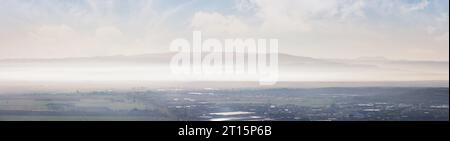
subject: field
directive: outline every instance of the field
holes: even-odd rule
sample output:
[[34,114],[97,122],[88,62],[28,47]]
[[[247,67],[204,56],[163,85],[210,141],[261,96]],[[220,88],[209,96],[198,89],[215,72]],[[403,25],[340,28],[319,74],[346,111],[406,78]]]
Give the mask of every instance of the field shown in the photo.
[[449,108],[449,92],[447,87],[326,87],[322,88],[259,88],[225,89],[209,88],[177,89],[158,89],[148,88],[131,89],[127,91],[120,91],[108,90],[85,92],[5,94],[0,95],[0,120],[121,120],[169,121],[202,120],[208,120],[212,121],[223,120],[296,120],[306,121],[327,120],[362,121],[408,121],[412,120],[427,121],[449,121]]

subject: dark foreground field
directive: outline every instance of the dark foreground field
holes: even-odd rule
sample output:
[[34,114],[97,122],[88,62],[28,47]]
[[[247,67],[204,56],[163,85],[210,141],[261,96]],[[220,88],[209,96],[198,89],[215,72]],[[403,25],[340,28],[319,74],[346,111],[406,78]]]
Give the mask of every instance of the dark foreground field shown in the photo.
[[0,95],[0,120],[147,120],[162,120],[166,121],[193,120],[225,121],[230,120],[290,120],[312,121],[319,120],[374,121],[449,121],[449,89],[445,87],[339,87],[330,87],[328,88],[269,88],[265,89],[257,88],[235,89],[199,88],[193,89],[158,89],[136,88],[126,91],[104,90],[100,91],[64,93],[40,93],[6,94]]

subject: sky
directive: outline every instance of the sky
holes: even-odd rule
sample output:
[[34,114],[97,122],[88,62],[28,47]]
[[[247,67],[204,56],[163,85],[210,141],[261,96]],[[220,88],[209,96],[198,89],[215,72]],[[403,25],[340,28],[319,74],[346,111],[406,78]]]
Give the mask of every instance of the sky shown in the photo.
[[178,38],[192,38],[192,32],[196,30],[204,32],[203,37],[224,39],[231,38],[278,38],[280,52],[301,56],[320,58],[332,58],[351,59],[363,57],[380,57],[399,60],[430,60],[449,61],[449,0],[291,0],[2,0],[0,7],[0,59],[19,58],[55,58],[142,54],[167,52],[171,41]]

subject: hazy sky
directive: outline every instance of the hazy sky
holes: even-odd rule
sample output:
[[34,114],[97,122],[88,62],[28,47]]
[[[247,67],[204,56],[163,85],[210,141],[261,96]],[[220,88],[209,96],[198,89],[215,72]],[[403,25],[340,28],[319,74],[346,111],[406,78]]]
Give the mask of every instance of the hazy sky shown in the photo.
[[319,58],[335,58],[384,57],[394,59],[425,60],[449,60],[449,0],[288,0],[110,0],[2,0],[0,6],[0,58],[48,58],[113,55],[122,54],[138,54],[168,51],[170,42],[178,37],[191,38],[193,29],[203,31],[205,37],[228,38],[278,38],[280,43],[280,52]]

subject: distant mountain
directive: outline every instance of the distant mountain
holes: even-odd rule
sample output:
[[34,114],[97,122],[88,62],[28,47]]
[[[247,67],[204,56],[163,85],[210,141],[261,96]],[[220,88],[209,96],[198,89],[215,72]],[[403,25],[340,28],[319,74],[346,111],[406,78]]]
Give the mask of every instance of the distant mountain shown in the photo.
[[[411,81],[434,80],[448,80],[449,62],[445,61],[421,61],[399,60],[391,60],[379,57],[351,59],[324,59],[298,56],[286,54],[279,54],[280,81]],[[99,73],[85,73],[91,68],[96,68],[97,71],[104,76],[100,78],[107,77],[108,71],[118,71],[110,74],[119,75],[128,75],[137,69],[142,73],[148,72],[158,76],[170,76],[169,62],[176,53],[158,53],[160,54],[125,55],[90,57],[51,59],[12,59],[0,60],[0,78],[28,79],[22,76],[36,76],[38,79],[39,74],[32,74],[39,71],[43,74],[49,75],[48,77],[62,73],[57,77],[60,79],[65,79],[63,73],[70,71],[73,75],[88,76],[96,75]],[[11,75],[19,75],[14,77]]]

